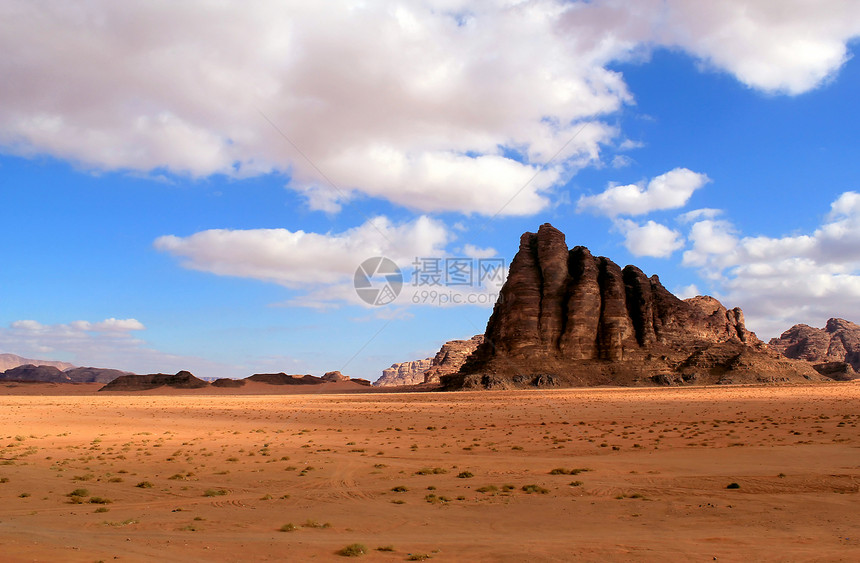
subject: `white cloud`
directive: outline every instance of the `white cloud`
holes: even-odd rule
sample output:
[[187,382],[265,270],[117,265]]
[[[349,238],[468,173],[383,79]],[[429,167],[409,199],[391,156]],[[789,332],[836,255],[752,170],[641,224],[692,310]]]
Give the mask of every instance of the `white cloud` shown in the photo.
[[677,217],[678,221],[684,224],[696,222],[701,219],[712,219],[722,214],[724,212],[720,209],[706,208],[702,208],[700,209],[696,209],[682,214]]
[[362,225],[341,233],[318,234],[284,229],[206,230],[184,237],[170,235],[159,237],[154,244],[155,248],[183,259],[182,265],[187,268],[223,275],[249,278],[277,283],[291,288],[308,287],[352,280],[355,270],[363,260],[377,256],[388,257],[403,268],[412,263],[416,256],[441,256],[444,252],[443,248],[452,237],[445,225],[436,220],[422,216],[408,223],[398,225],[381,216],[369,220]]
[[833,204],[825,222],[811,233],[784,237],[740,236],[734,226],[726,220],[702,220],[692,224],[689,238],[693,243],[691,249],[684,253],[683,264],[696,268],[719,284],[727,301],[744,307],[749,325],[766,336],[775,336],[794,324],[801,322],[822,327],[827,318],[837,316],[860,320],[860,194],[845,191]]
[[497,255],[497,251],[493,247],[482,248],[466,243],[461,252],[467,257],[478,259],[483,258],[490,258]]
[[611,162],[611,166],[614,168],[623,168],[629,166],[635,162],[631,157],[624,155],[620,154],[614,156]]
[[[300,290],[300,294],[277,305],[310,307],[324,310],[344,304],[366,305],[355,292],[354,279],[356,270],[364,260],[378,256],[388,257],[399,266],[404,276],[404,286],[394,305],[410,306],[419,305],[448,306],[467,305],[492,306],[504,279],[504,270],[479,284],[479,259],[495,257],[496,249],[479,247],[467,243],[453,255],[446,250],[446,245],[455,238],[444,224],[436,220],[423,216],[408,223],[396,224],[384,217],[377,217],[355,228],[339,233],[310,233],[283,229],[207,230],[184,237],[170,235],[159,237],[154,244],[155,248],[182,259],[183,267],[220,275],[242,277],[280,284],[286,287]],[[417,259],[427,259],[439,269],[441,278],[430,284],[412,285]],[[466,281],[457,286],[458,279],[444,280],[448,258],[466,259]],[[418,268],[425,273],[432,267],[420,262]]]
[[590,29],[593,36],[611,31],[615,43],[661,46],[679,48],[691,54],[707,65],[730,73],[746,85],[766,92],[799,94],[819,86],[836,72],[847,59],[847,43],[860,34],[860,4],[847,0],[781,0],[777,1],[725,0],[718,2],[691,2],[687,0],[641,0],[634,3],[617,0],[592,2],[588,7],[568,11],[564,19],[571,30]]
[[680,233],[654,221],[650,220],[642,225],[630,220],[620,219],[615,221],[615,227],[621,231],[625,237],[624,245],[630,253],[637,257],[644,256],[667,258],[674,252],[684,246],[684,240]]
[[601,193],[593,196],[581,196],[577,203],[577,212],[591,210],[598,214],[614,217],[620,215],[643,215],[657,210],[674,209],[683,207],[695,191],[710,181],[706,175],[694,172],[686,168],[676,168],[654,178],[647,183],[611,186]]
[[694,284],[689,284],[689,285],[678,288],[673,291],[674,294],[681,299],[686,299],[694,297],[701,295],[699,288]]
[[[657,46],[678,47],[758,89],[796,94],[818,86],[841,67],[846,57],[846,43],[860,32],[860,4],[838,0],[710,3],[669,0],[570,2],[547,0],[487,4],[450,0],[413,4],[389,2],[345,3],[220,2],[216,7],[200,0],[181,3],[92,1],[85,4],[40,4],[12,0],[0,5],[0,147],[21,155],[47,154],[91,168],[161,175],[164,171],[200,177],[218,173],[241,178],[274,171],[290,174],[290,187],[305,195],[311,207],[333,213],[349,198],[364,194],[423,212],[446,211],[489,214],[530,215],[550,206],[554,187],[600,156],[600,146],[618,138],[621,132],[602,121],[632,100],[621,75],[608,67],[613,61],[637,58]],[[341,189],[333,191],[317,167]],[[622,140],[621,149],[636,145]]]

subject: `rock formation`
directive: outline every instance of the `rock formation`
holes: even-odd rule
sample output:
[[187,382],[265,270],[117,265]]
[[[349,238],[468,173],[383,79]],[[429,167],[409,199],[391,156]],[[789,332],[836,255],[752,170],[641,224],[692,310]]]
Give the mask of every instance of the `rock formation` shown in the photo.
[[76,367],[75,365],[66,362],[43,360],[38,360],[26,358],[12,354],[5,353],[0,355],[0,373],[13,368],[24,365],[47,366],[54,367],[62,371]]
[[223,388],[236,388],[243,387],[246,383],[245,379],[237,380],[239,379],[223,378],[218,378],[210,384],[214,387]]
[[484,340],[484,335],[477,335],[468,340],[454,340],[446,342],[432,360],[431,366],[423,375],[423,383],[439,383],[441,377],[450,374],[455,373],[459,370],[466,360]]
[[372,384],[375,386],[389,386],[410,385],[419,384],[424,382],[424,374],[431,366],[433,358],[427,358],[425,359],[393,364],[390,368],[383,370],[381,377]]
[[36,365],[28,364],[15,367],[7,370],[0,375],[0,380],[9,381],[23,381],[42,382],[65,383],[72,381],[64,372],[53,366]]
[[388,386],[411,385],[428,383],[432,384],[439,383],[440,377],[457,372],[469,356],[483,340],[483,335],[477,335],[467,340],[453,340],[445,342],[433,358],[393,364],[390,368],[383,370],[382,376],[372,385],[376,386]]
[[807,364],[791,361],[771,351],[745,327],[741,309],[727,309],[711,296],[681,300],[664,288],[657,276],[648,277],[634,265],[621,268],[606,257],[595,257],[582,245],[568,250],[563,233],[545,223],[537,233],[525,233],[486,329],[485,338],[458,373],[441,377],[445,388],[598,385],[695,384],[821,380],[821,376]]
[[844,319],[832,318],[827,321],[824,329],[815,328],[804,324],[798,324],[786,331],[778,338],[771,339],[768,345],[788,358],[803,360],[812,363],[818,372],[838,380],[855,379],[860,371],[860,326]]
[[77,367],[79,368],[68,369],[63,372],[72,382],[87,382],[108,383],[121,376],[128,375],[134,375],[129,372],[113,369],[86,367]]
[[126,375],[116,378],[98,391],[138,391],[154,389],[159,387],[166,386],[178,389],[195,389],[207,387],[208,383],[194,376],[190,372],[182,370],[174,375],[164,374]]
[[344,375],[339,371],[332,371],[330,372],[326,372],[322,377],[323,382],[338,382],[349,381],[350,377]]
[[249,381],[253,381],[265,383],[273,385],[310,385],[321,384],[324,382],[321,378],[310,375],[290,375],[282,372],[273,374],[255,374],[244,379]]

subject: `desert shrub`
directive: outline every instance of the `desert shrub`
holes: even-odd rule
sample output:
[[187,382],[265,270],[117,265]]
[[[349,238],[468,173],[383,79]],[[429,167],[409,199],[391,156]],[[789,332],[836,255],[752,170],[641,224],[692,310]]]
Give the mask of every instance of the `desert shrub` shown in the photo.
[[399,485],[401,486],[396,486],[391,489],[392,492],[407,492],[408,488],[405,486]]
[[418,475],[442,474],[448,473],[446,469],[438,467],[433,468],[423,468],[415,472]]
[[298,527],[291,523],[287,523],[280,527],[278,531],[285,532],[290,532],[294,531],[298,529]]
[[356,557],[364,555],[369,551],[363,544],[355,543],[356,544],[351,544],[337,551],[337,555],[348,557]]
[[536,484],[529,484],[521,487],[521,490],[529,494],[537,493],[542,494],[547,494],[550,492],[549,489],[544,488]]
[[460,472],[457,476],[459,478],[471,478],[475,475],[469,471],[462,471],[464,472]]
[[155,486],[151,483],[152,482],[147,481],[142,481],[135,485],[135,486],[139,488],[151,488]]
[[207,489],[202,496],[208,497],[223,496],[228,494],[228,491],[224,489]]

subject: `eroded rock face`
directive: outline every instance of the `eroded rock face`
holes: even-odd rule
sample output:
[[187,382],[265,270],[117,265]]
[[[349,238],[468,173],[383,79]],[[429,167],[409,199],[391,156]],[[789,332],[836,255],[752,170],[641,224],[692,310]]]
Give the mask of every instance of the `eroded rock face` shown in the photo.
[[810,366],[781,359],[745,328],[741,309],[727,309],[711,296],[681,300],[664,288],[657,276],[648,277],[634,265],[621,268],[606,257],[593,257],[587,248],[581,246],[568,250],[563,233],[546,223],[535,233],[525,233],[486,329],[485,339],[458,373],[441,378],[446,387],[504,387],[611,384],[615,385],[709,383],[821,379]]
[[386,368],[383,372],[381,377],[372,384],[375,386],[387,386],[410,385],[419,384],[424,382],[424,374],[431,366],[433,358],[427,358],[425,359],[393,364],[390,368]]
[[100,389],[98,391],[138,391],[154,389],[159,387],[166,386],[178,389],[194,389],[206,387],[210,384],[198,378],[189,372],[183,370],[173,375],[167,374],[125,375],[118,377]]
[[483,335],[477,335],[467,340],[454,340],[446,342],[432,360],[431,366],[423,375],[423,383],[438,383],[441,377],[447,375],[457,372],[468,358],[483,341]]
[[332,372],[327,372],[322,376],[322,380],[326,382],[338,382],[349,381],[350,377],[344,375],[339,371],[330,371]]
[[[846,363],[853,369],[850,371],[842,369],[843,377],[853,378],[851,371],[860,372],[860,326],[844,319],[830,318],[823,329],[816,328],[803,324],[796,325],[786,331],[778,338],[771,339],[769,346],[789,358],[803,360],[813,364]],[[821,373],[837,373],[838,369],[834,365],[822,368]]]

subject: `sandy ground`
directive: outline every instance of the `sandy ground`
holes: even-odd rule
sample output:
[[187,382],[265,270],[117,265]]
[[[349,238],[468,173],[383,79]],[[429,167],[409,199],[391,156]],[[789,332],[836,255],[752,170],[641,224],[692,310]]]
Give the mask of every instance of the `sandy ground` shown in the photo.
[[81,391],[76,395],[0,395],[0,558],[4,561],[136,561],[343,560],[334,553],[353,542],[367,546],[366,561],[401,561],[428,555],[435,561],[713,561],[860,561],[860,430],[860,383],[815,386],[660,389],[602,389],[511,392],[261,395],[112,395]]

